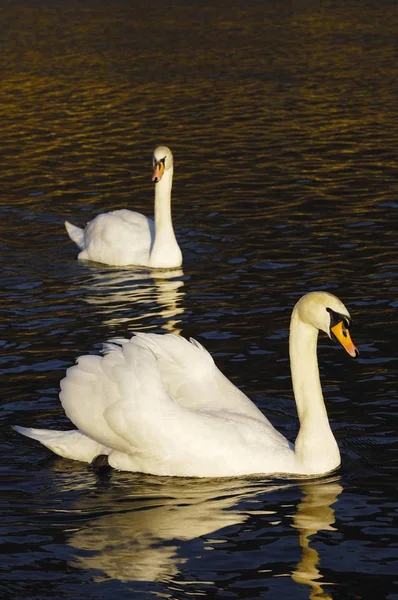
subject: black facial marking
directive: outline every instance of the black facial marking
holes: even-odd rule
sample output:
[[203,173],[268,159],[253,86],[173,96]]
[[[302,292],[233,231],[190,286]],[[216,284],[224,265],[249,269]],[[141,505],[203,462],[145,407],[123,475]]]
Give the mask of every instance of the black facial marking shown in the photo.
[[165,168],[165,164],[166,156],[158,160],[157,160],[155,156],[153,156],[153,166],[159,165],[161,162]]
[[332,309],[328,307],[326,309],[327,311],[330,315],[330,327],[333,327],[340,322],[343,322],[344,326],[346,329],[350,329],[351,325],[351,319],[347,316],[337,312]]
[[339,313],[328,307],[326,309],[330,316],[330,335],[331,339],[336,342],[338,341],[331,329],[336,325],[341,322],[343,323],[342,331],[343,337],[347,337],[351,324],[351,319],[345,315]]

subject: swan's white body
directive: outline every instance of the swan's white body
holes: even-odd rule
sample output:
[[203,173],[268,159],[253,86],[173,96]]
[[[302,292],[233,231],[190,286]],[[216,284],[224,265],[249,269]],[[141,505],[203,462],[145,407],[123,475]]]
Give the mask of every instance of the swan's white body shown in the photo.
[[80,248],[78,259],[98,262],[116,266],[124,266],[131,265],[155,268],[172,268],[182,266],[182,255],[174,233],[171,215],[171,194],[173,174],[173,157],[171,151],[166,147],[160,146],[155,149],[153,159],[154,167],[155,195],[154,220],[139,213],[125,209],[100,214],[91,221],[82,229],[65,221],[65,226],[70,237]]
[[[327,473],[340,465],[339,449],[329,425],[320,385],[316,353],[318,329],[322,329],[331,335],[331,317],[328,310],[349,321],[349,314],[340,300],[328,293],[314,292],[303,297],[293,310],[290,333],[290,351],[293,385],[300,423],[300,430],[294,446],[277,431],[255,405],[219,371],[209,353],[199,344],[171,334],[138,334],[129,340],[121,340],[105,345],[105,356],[82,356],[76,365],[68,369],[66,377],[62,380],[60,398],[65,411],[78,430],[62,432],[17,427],[18,431],[39,441],[61,456],[88,462],[101,454],[107,455],[109,464],[116,469],[172,476],[218,477],[251,474],[283,474],[314,475]],[[348,339],[341,340],[348,352],[354,356],[356,352],[346,329]]]

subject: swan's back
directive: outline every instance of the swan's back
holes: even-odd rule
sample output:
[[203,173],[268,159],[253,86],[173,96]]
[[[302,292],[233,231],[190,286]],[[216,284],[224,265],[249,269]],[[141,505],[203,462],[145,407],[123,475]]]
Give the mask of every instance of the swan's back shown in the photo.
[[67,415],[82,432],[99,443],[110,448],[109,461],[112,466],[126,470],[149,472],[161,475],[204,476],[233,475],[261,471],[260,464],[264,462],[264,455],[268,455],[270,460],[278,453],[291,452],[288,442],[281,436],[248,398],[220,373],[207,351],[199,344],[174,335],[138,334],[130,340],[122,340],[105,345],[105,356],[82,356],[74,367],[70,368],[61,384],[61,401]]
[[154,237],[154,225],[153,220],[137,212],[122,209],[117,211],[100,214],[88,223],[83,233],[84,246],[78,257],[80,259],[91,260],[117,266],[138,265],[148,265]]

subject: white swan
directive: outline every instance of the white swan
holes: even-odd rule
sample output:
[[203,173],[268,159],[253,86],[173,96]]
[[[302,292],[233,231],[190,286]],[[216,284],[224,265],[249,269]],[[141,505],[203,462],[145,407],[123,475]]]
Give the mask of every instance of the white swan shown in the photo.
[[119,340],[104,345],[105,356],[81,356],[61,382],[60,398],[65,412],[78,429],[70,431],[56,431],[17,427],[17,431],[39,441],[60,456],[90,462],[100,455],[106,455],[109,465],[117,469],[171,476],[219,477],[252,474],[279,474],[320,475],[337,468],[340,463],[339,449],[330,427],[322,395],[316,353],[318,330],[322,330],[340,343],[352,357],[358,354],[349,333],[351,319],[347,310],[339,299],[327,292],[311,292],[300,299],[293,310],[290,328],[290,357],[293,386],[300,424],[300,429],[294,446],[277,431],[255,405],[217,369],[211,356],[198,342],[170,334],[137,334],[129,340]]
[[82,229],[66,221],[65,226],[70,237],[81,250],[77,259],[88,260],[115,266],[135,265],[156,268],[174,268],[182,265],[182,254],[175,236],[171,216],[171,194],[173,174],[173,156],[169,148],[159,145],[155,150],[153,156],[153,174],[152,179],[155,183],[155,197],[154,220],[136,212],[125,209],[99,214]]

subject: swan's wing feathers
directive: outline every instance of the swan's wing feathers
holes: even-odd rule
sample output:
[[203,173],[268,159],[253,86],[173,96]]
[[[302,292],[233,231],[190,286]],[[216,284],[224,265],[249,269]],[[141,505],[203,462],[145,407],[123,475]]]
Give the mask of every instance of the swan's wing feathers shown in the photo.
[[83,374],[87,374],[91,380],[95,379],[101,372],[101,356],[91,355],[84,355],[77,358],[76,362],[79,366],[79,369],[74,370],[70,369],[70,375],[72,378],[76,372],[76,376],[82,376]]
[[154,353],[158,361],[158,367],[162,383],[167,394],[181,405],[188,408],[200,407],[209,402],[209,394],[211,394],[217,369],[211,356],[203,347],[198,347],[184,338],[171,334],[162,335],[137,333],[135,337],[136,343],[143,347],[148,348]]
[[214,361],[209,352],[198,342],[191,337],[189,341],[182,337],[172,334],[163,334],[165,335],[143,333],[137,332],[135,337],[140,345],[150,348],[159,359],[172,363],[177,364],[184,368],[188,368],[192,370],[196,364],[197,369],[203,370],[215,368]]
[[141,214],[124,209],[100,214],[88,223],[84,231],[84,247],[78,258],[87,259],[117,265],[140,264],[148,264],[151,247],[153,242],[154,228],[153,221]]
[[154,234],[154,229],[155,227],[153,219],[135,211],[133,211],[126,209],[121,209],[119,210],[111,211],[110,214],[115,215],[133,227],[139,227],[143,229],[147,229],[148,228],[151,234]]
[[139,344],[152,349],[158,359],[159,369],[162,382],[167,393],[183,407],[193,410],[208,411],[240,414],[269,423],[265,417],[246,395],[242,392],[220,372],[208,351],[197,341],[192,339],[189,341],[179,336],[171,334],[162,335],[154,334],[138,333],[135,338]]
[[115,351],[121,351],[122,348],[124,344],[126,344],[129,340],[125,338],[112,338],[103,344],[101,350],[104,355]]
[[119,451],[129,453],[137,451],[139,444],[144,444],[145,435],[154,428],[154,415],[158,415],[163,411],[162,402],[166,405],[171,402],[164,389],[158,368],[158,360],[151,349],[140,346],[133,337],[132,341],[120,340],[107,343],[105,356],[88,355],[79,358],[77,364],[67,370],[66,376],[61,382],[60,400],[68,417],[82,432],[106,446]]
[[117,436],[108,425],[104,416],[105,410],[120,399],[121,395],[114,370],[115,365],[123,362],[123,354],[114,351],[103,357],[91,355],[78,358],[77,364],[67,370],[66,376],[61,382],[60,400],[67,416],[78,428],[88,436],[109,447],[125,451],[127,447],[124,441]]
[[191,337],[190,336],[189,340],[191,344],[204,352],[205,353],[210,355],[208,356],[211,356],[208,352],[204,347],[202,344],[201,344],[195,339]]
[[163,439],[164,416],[168,413],[174,403],[164,390],[160,376],[157,358],[151,350],[139,346],[132,341],[124,346],[124,364],[115,366],[114,370],[118,383],[119,399],[105,410],[104,416],[110,428],[130,445],[130,451],[134,454],[153,455],[162,451],[158,446],[157,440]]
[[18,429],[21,433],[37,439],[62,456],[89,461],[102,452],[108,455],[109,464],[116,468],[168,475],[223,475],[228,461],[228,473],[242,474],[242,463],[249,472],[261,472],[263,459],[283,444],[278,434],[245,395],[220,373],[208,352],[199,344],[174,335],[139,334],[130,339],[107,343],[105,356],[83,356],[70,368],[61,383],[60,399],[67,415],[78,428],[78,432],[51,432],[29,429]]

